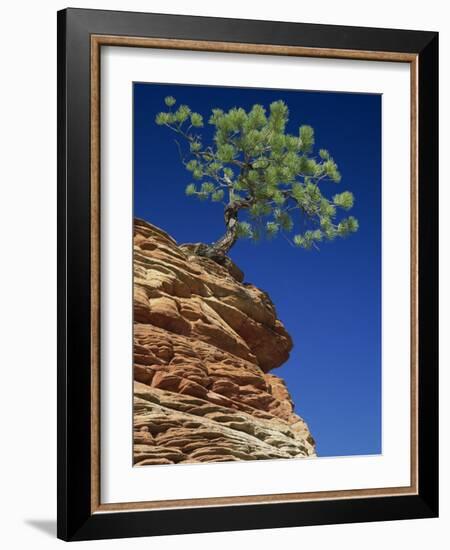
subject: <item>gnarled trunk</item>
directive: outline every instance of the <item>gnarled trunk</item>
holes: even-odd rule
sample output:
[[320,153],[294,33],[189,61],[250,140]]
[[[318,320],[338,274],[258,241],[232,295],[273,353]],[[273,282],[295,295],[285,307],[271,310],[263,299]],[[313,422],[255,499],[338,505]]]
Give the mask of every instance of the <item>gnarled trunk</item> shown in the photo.
[[232,218],[227,225],[226,233],[219,239],[210,246],[219,253],[227,254],[237,240],[237,220],[234,218]]
[[237,217],[238,211],[237,207],[233,205],[230,205],[225,209],[224,218],[226,229],[225,234],[211,245],[210,244],[211,253],[220,257],[226,256],[237,240]]
[[237,240],[237,222],[238,208],[234,205],[230,205],[225,209],[224,218],[226,229],[225,234],[216,241],[210,245],[206,245],[199,250],[198,253],[215,261],[221,264],[225,259],[229,251],[236,242]]

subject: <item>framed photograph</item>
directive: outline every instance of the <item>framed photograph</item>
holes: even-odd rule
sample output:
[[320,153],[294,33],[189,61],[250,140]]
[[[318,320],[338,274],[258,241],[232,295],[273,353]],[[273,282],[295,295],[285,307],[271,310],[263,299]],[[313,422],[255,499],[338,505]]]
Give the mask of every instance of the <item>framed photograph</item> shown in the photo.
[[437,230],[438,224],[438,35],[433,32],[350,27],[75,9],[58,12],[58,237],[59,241],[58,490],[58,537],[77,540],[434,517],[438,514]]

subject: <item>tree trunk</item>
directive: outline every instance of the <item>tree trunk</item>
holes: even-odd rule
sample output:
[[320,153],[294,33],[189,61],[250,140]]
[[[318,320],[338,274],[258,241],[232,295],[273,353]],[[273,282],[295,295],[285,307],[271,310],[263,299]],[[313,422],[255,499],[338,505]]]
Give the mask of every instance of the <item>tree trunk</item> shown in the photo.
[[226,231],[224,235],[210,246],[214,249],[220,253],[221,253],[226,255],[232,247],[237,241],[237,217],[231,217],[226,225]]
[[225,209],[224,218],[226,229],[226,231],[224,235],[216,241],[210,245],[206,245],[201,254],[212,259],[218,263],[223,263],[229,251],[236,242],[237,240],[237,221],[238,207],[230,205]]

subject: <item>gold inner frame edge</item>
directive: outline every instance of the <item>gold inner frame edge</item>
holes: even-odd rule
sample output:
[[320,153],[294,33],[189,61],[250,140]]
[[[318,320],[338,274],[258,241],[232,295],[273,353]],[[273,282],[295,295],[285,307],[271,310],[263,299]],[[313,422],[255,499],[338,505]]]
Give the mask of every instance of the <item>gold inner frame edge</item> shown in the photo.
[[[275,45],[157,38],[149,38],[107,35],[91,35],[90,78],[90,110],[91,248],[91,513],[118,512],[122,511],[209,507],[323,500],[355,499],[359,498],[414,495],[418,493],[418,189],[418,55],[408,53]],[[223,497],[197,498],[173,500],[111,503],[101,503],[100,480],[100,264],[100,109],[100,89],[101,85],[100,52],[102,46],[137,47],[145,48],[270,55],[362,60],[408,63],[410,67],[410,178],[410,221],[411,233],[410,244],[411,258],[410,273],[411,295],[411,352],[410,407],[411,413],[410,462],[411,485],[406,487],[371,488],[363,489]]]

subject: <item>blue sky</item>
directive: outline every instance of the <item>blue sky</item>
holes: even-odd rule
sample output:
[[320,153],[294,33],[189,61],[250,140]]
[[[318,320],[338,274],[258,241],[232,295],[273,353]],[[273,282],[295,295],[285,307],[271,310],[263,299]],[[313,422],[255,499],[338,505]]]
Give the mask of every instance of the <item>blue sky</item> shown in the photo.
[[285,379],[296,406],[296,412],[306,420],[316,441],[319,457],[381,453],[381,95],[284,90],[134,83],[134,214],[166,230],[179,242],[213,242],[223,233],[222,205],[184,196],[184,189],[193,179],[179,161],[173,133],[153,123],[156,113],[165,109],[164,96],[171,95],[207,117],[214,106],[226,110],[237,105],[248,109],[256,102],[268,107],[273,100],[283,99],[289,107],[290,119],[287,130],[296,135],[299,124],[309,124],[315,129],[316,149],[327,148],[338,164],[342,175],[341,184],[327,183],[320,186],[327,197],[347,189],[355,194],[355,206],[350,213],[359,219],[360,230],[348,238],[320,244],[320,251],[294,249],[281,237],[256,244],[241,239],[229,254],[245,273],[246,280],[267,291],[275,304],[277,313],[294,340],[294,348],[287,363],[273,372]]

